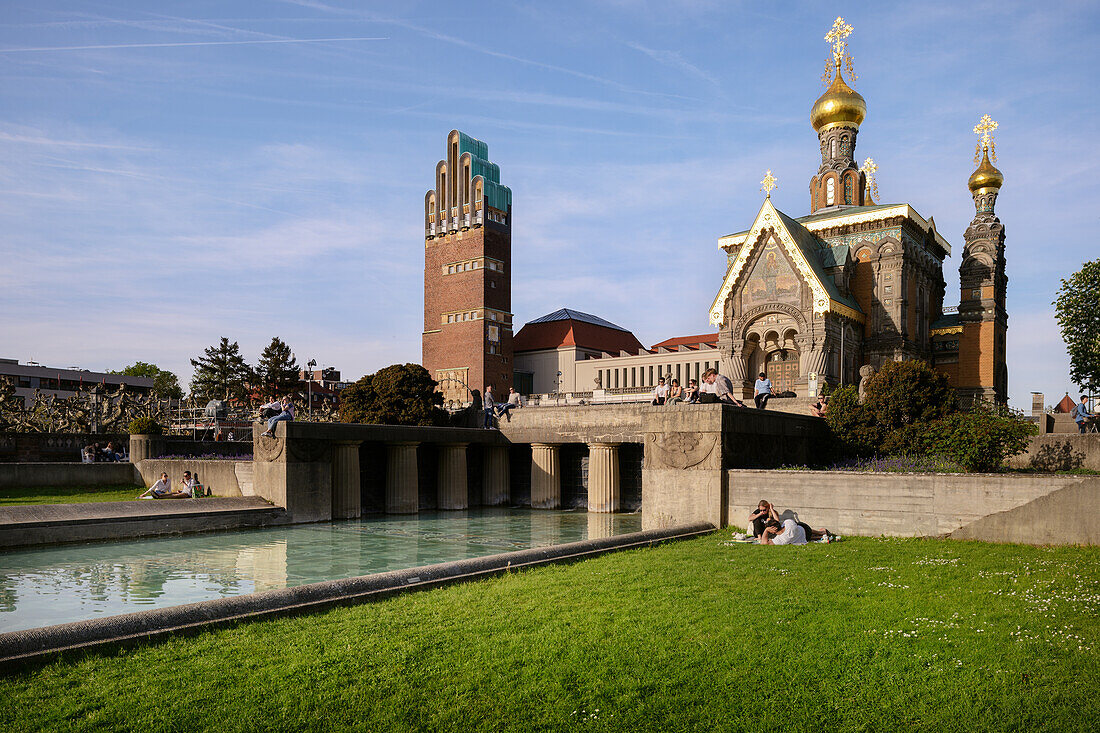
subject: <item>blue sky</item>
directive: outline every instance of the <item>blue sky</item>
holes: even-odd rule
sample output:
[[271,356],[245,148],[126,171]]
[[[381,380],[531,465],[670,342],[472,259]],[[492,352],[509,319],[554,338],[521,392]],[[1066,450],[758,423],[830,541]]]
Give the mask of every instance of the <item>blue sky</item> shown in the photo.
[[973,167],[974,125],[984,112],[997,119],[998,166],[1007,177],[997,208],[1007,230],[1010,389],[1014,406],[1030,408],[1029,390],[1044,391],[1051,403],[1068,389],[1067,358],[1050,306],[1060,280],[1097,255],[1099,10],[1096,3],[962,2],[877,3],[640,1],[431,3],[427,2],[28,2],[7,0],[0,16],[0,357],[100,370],[148,360],[190,379],[188,359],[226,335],[253,361],[276,334],[306,359],[338,367],[350,380],[393,362],[419,361],[422,324],[423,198],[452,127],[484,140],[513,192],[513,310],[518,324],[565,306],[597,314],[634,331],[644,343],[710,330],[706,313],[725,271],[717,237],[749,227],[763,197],[758,185],[766,168],[779,178],[775,205],[795,217],[808,212],[808,181],[820,159],[808,118],[829,48],[822,38],[839,13],[856,29],[848,40],[869,112],[859,135],[857,158],[875,157],[882,202],[907,202],[935,222],[955,252],[945,264],[948,304],[957,304],[959,255],[973,206],[965,183]]

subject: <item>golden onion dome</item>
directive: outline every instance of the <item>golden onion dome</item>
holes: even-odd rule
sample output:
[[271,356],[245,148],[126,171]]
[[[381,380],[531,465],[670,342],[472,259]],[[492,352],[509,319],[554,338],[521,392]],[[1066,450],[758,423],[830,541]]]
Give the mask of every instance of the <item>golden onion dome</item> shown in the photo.
[[1004,181],[1003,174],[989,162],[988,148],[984,152],[982,161],[978,168],[971,175],[968,182],[968,186],[971,192],[976,192],[982,189],[999,189],[1002,185]]
[[811,110],[810,121],[816,132],[840,124],[858,125],[864,120],[866,113],[866,102],[861,95],[846,84],[838,67],[833,82],[823,95],[817,99]]

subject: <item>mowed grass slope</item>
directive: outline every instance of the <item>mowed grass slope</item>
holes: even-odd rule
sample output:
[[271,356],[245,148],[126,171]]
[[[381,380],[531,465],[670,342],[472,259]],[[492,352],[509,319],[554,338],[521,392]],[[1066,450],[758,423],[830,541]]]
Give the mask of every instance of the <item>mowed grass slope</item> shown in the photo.
[[0,489],[0,506],[108,502],[133,500],[145,490],[142,486],[121,484],[113,486],[81,487],[58,487],[6,488]]
[[71,658],[0,678],[0,730],[485,730],[774,731],[815,730],[1093,730],[1100,713],[1100,551],[1094,548],[1039,548],[928,540],[849,539],[834,545],[767,547],[724,544],[728,530],[705,538],[545,568],[308,616],[251,623],[129,650]]

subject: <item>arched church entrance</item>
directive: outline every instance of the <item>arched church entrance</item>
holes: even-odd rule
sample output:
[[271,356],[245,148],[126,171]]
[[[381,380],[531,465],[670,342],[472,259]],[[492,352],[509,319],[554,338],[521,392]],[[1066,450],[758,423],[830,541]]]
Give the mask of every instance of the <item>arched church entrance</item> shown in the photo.
[[778,394],[785,392],[793,392],[799,376],[799,358],[798,354],[788,349],[780,349],[769,354],[766,369],[767,378],[771,381],[773,393]]

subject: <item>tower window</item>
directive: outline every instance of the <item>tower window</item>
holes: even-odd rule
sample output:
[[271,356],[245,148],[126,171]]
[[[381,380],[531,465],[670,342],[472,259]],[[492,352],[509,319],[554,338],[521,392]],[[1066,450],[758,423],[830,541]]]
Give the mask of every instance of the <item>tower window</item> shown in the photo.
[[835,200],[835,181],[833,178],[829,178],[826,183],[826,205],[833,205]]

